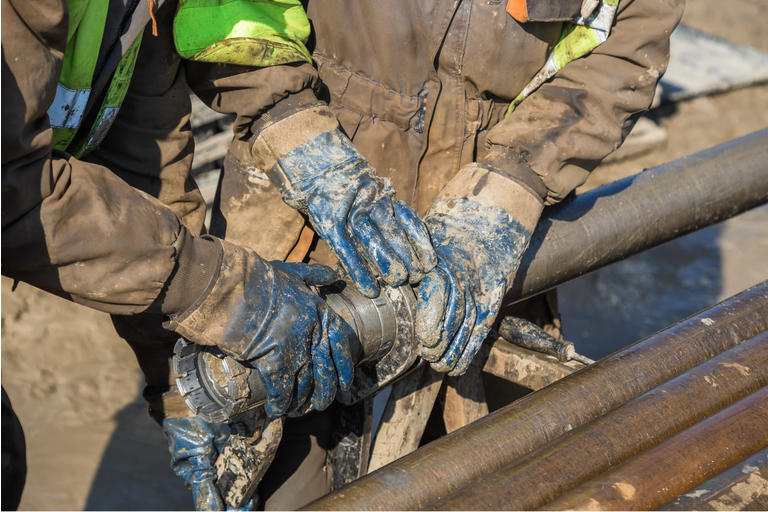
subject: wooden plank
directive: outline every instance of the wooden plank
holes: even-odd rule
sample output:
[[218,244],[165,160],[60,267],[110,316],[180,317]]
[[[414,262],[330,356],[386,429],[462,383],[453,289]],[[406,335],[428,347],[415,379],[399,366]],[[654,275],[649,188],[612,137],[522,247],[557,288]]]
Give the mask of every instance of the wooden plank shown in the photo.
[[483,362],[483,371],[533,390],[540,389],[570,374],[585,365],[574,361],[562,363],[554,357],[529,350],[517,346],[500,337],[491,342],[486,341],[477,357]]
[[458,377],[446,377],[446,385],[444,389],[443,418],[446,432],[450,433],[487,415],[489,411],[479,364],[471,364],[466,373]]
[[374,440],[368,471],[373,471],[412,452],[418,447],[445,374],[435,372],[428,365],[424,365],[394,384],[383,417],[383,421]]

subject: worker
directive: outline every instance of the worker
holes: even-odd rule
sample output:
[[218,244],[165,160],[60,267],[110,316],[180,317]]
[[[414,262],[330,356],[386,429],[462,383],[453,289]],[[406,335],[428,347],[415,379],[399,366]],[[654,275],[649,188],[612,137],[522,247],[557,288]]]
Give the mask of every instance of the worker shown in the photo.
[[[254,128],[295,108],[294,93],[311,90],[318,78],[305,45],[310,27],[299,0],[203,2],[193,0],[136,2],[73,0],[2,0],[2,274],[76,302],[112,314],[116,330],[131,344],[146,380],[144,395],[168,437],[173,468],[192,489],[196,509],[215,509],[223,506],[214,486],[212,461],[231,433],[227,424],[210,424],[192,415],[175,390],[170,358],[179,334],[197,344],[217,346],[226,353],[255,367],[268,393],[266,409],[271,418],[328,408],[338,389],[348,389],[354,372],[349,350],[356,334],[309,287],[335,282],[337,275],[328,267],[266,260],[250,249],[204,234],[205,204],[190,174],[194,145],[189,124],[191,89],[217,111],[238,114],[237,137],[248,140]],[[382,284],[415,283],[437,264],[426,227],[410,207],[396,200],[389,181],[378,176],[337,128],[334,118],[322,115],[306,126],[291,126],[276,135],[274,147],[283,150],[287,141],[308,155],[321,151],[334,168],[290,167],[282,178],[293,182],[293,205],[302,208],[350,266],[346,269],[373,296]],[[249,228],[259,230],[264,218]]]
[[[312,56],[320,74],[321,86],[295,92],[278,112],[255,121],[251,139],[235,141],[225,160],[211,225],[217,234],[277,259],[307,260],[333,265],[337,257],[349,271],[350,265],[304,200],[300,184],[314,173],[327,172],[327,168],[311,164],[314,158],[326,159],[321,150],[309,151],[294,141],[278,148],[275,143],[289,127],[302,126],[312,133],[331,129],[333,114],[355,147],[380,174],[390,179],[398,197],[411,205],[425,218],[437,256],[437,267],[417,284],[417,337],[424,357],[436,369],[456,376],[465,372],[493,323],[506,314],[525,317],[560,337],[554,294],[502,309],[504,296],[543,209],[564,199],[586,180],[590,172],[625,140],[638,117],[648,109],[669,57],[669,37],[682,15],[683,0],[614,0],[567,2],[496,1],[408,2],[393,0],[361,1],[326,0],[306,3],[312,26]],[[370,290],[369,281],[353,271],[349,273],[363,291]],[[327,439],[322,421],[315,419],[315,439]],[[323,443],[306,443],[321,452]],[[315,471],[331,471],[319,462]],[[306,459],[326,460],[323,453]],[[260,230],[251,228],[258,218]]]

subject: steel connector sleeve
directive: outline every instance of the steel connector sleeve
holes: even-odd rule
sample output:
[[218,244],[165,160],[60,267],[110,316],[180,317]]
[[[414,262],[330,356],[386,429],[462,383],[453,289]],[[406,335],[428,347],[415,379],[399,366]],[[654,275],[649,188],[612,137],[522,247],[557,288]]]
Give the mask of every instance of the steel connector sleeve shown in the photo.
[[687,157],[682,158],[577,196],[547,210],[534,233],[507,297],[510,301],[520,300],[602,267],[686,234],[724,220],[768,201],[768,128]]
[[399,510],[420,509],[458,489],[474,478],[491,473],[570,430],[585,424],[746,340],[768,329],[768,282],[765,282],[601,360],[595,364],[525,397],[455,432],[451,433],[309,505],[307,509]]
[[684,492],[718,474],[747,457],[768,446],[768,387],[765,387],[713,416],[697,424],[651,449],[628,460],[611,471],[600,475],[561,497],[543,508],[553,510],[652,510]]
[[768,385],[768,330],[607,413],[564,435],[492,474],[474,479],[448,497],[430,504],[429,508],[441,510],[533,510],[625,460],[654,446]]

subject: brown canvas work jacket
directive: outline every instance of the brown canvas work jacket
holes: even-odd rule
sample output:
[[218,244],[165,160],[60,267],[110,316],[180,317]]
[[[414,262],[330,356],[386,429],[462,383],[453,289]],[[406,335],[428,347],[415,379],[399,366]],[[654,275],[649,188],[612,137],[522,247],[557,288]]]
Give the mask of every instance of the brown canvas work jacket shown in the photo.
[[[416,2],[397,0],[361,1],[326,0],[308,2],[307,11],[313,26],[313,53],[322,83],[320,91],[359,151],[372,163],[378,174],[390,178],[400,199],[408,201],[423,215],[436,195],[463,165],[477,160],[503,172],[517,173],[520,158],[536,173],[519,177],[554,205],[586,180],[589,172],[624,140],[638,116],[650,106],[656,85],[667,66],[670,36],[682,14],[683,0],[621,0],[610,38],[590,54],[571,63],[522,102],[510,116],[504,116],[510,102],[544,64],[561,33],[563,22],[518,22],[505,11],[506,2],[498,0],[423,0]],[[302,257],[306,251],[294,254],[305,219],[280,201],[278,192],[261,172],[248,163],[247,147],[233,149],[224,170],[232,171],[223,180],[220,206],[227,237],[254,247],[261,254],[276,258]],[[261,235],[240,229],[256,222],[262,227]],[[318,261],[327,262],[327,254],[319,255]]]

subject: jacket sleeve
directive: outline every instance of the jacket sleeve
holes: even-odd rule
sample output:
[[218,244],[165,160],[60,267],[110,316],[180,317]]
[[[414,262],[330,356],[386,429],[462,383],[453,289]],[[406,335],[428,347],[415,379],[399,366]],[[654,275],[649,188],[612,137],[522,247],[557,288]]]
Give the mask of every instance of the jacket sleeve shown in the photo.
[[505,119],[489,131],[487,153],[479,163],[485,163],[504,172],[505,161],[513,168],[523,162],[534,171],[528,179],[530,187],[542,191],[548,204],[557,203],[585,181],[588,175],[604,157],[619,147],[632,128],[638,116],[650,106],[657,83],[666,69],[669,56],[669,36],[679,21],[683,10],[683,0],[621,0],[615,24],[608,39],[587,56],[569,63],[550,81],[544,84],[527,98]]
[[204,62],[186,61],[187,80],[194,93],[208,106],[217,112],[237,116],[233,127],[236,139],[249,140],[254,134],[254,122],[268,113],[274,118],[282,117],[319,103],[314,91],[319,82],[316,69],[309,63],[286,64],[262,68],[229,64],[217,64]]
[[77,302],[111,313],[130,314],[146,310],[159,296],[177,263],[180,246],[187,238],[178,218],[157,200],[129,186],[103,166],[84,162],[52,149],[52,132],[46,111],[54,99],[67,35],[66,7],[63,1],[35,2],[2,0],[2,273]]
[[[207,9],[181,0],[174,21],[174,35],[177,51],[186,60],[188,81],[192,89],[203,102],[218,112],[237,116],[234,128],[236,137],[244,141],[253,135],[251,126],[255,120],[269,113],[271,117],[281,117],[319,103],[313,91],[319,83],[318,73],[312,64],[309,48],[310,24],[300,0],[286,0],[279,2],[233,2],[230,9]],[[202,17],[218,27],[207,31],[196,30],[197,21]],[[246,25],[239,22],[242,17],[252,21]]]

